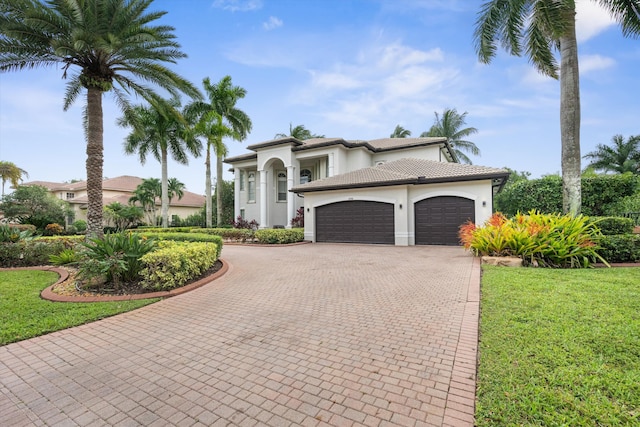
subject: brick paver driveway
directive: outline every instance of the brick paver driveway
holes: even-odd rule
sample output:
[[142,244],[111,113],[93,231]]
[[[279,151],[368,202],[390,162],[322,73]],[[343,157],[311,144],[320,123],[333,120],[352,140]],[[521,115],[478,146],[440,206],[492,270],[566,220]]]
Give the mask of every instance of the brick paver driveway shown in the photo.
[[0,348],[0,426],[28,425],[85,426],[113,425],[180,426],[207,425],[276,426],[302,425],[367,426],[473,425],[479,267],[461,248],[315,244],[283,247],[247,247],[227,245],[222,254],[231,266],[226,276],[194,291],[122,315]]

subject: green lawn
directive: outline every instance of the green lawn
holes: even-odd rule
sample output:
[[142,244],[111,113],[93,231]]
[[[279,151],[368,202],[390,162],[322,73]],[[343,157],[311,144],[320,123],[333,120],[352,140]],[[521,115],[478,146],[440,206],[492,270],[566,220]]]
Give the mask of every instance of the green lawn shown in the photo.
[[86,323],[131,310],[158,301],[153,299],[130,301],[94,303],[65,303],[42,300],[39,295],[42,290],[56,281],[58,277],[56,273],[48,271],[23,270],[21,271],[0,271],[0,345],[3,345],[59,330]]
[[573,270],[521,268],[483,267],[480,338],[480,364],[478,376],[478,399],[476,417],[479,426],[640,426],[640,268],[587,269]]

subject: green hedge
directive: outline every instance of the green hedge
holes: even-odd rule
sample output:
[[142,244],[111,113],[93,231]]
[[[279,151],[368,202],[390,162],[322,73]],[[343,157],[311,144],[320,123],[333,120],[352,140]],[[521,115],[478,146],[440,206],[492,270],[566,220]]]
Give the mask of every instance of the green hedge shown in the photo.
[[136,234],[149,238],[152,238],[161,241],[167,241],[165,240],[180,242],[204,242],[215,243],[218,248],[218,255],[219,257],[223,247],[223,240],[220,236],[201,233],[191,233],[179,232],[175,233],[161,232],[162,233],[148,232],[144,233],[140,232]]
[[161,241],[158,249],[146,254],[140,259],[145,266],[140,273],[143,278],[140,284],[146,289],[157,291],[174,289],[185,284],[190,280],[197,278],[214,265],[218,258],[219,248],[217,244],[208,242],[198,242],[194,243],[169,241]]
[[227,240],[238,241],[240,242],[253,241],[256,232],[252,229],[232,228],[197,228],[190,231],[193,233],[204,233],[219,236]]
[[56,241],[62,241],[66,245],[70,245],[79,244],[85,241],[85,235],[78,235],[68,236],[61,235],[59,236],[45,236],[37,237],[36,240],[41,241],[53,242]]
[[0,243],[0,267],[6,268],[9,267],[24,267],[44,265],[50,265],[49,258],[52,255],[58,255],[65,249],[71,247],[61,239],[49,240],[51,241],[39,240],[33,240],[21,241],[14,243]]
[[590,217],[590,219],[600,230],[602,234],[607,235],[614,235],[632,233],[634,228],[634,222],[631,218],[617,217]]
[[284,244],[304,241],[304,228],[293,228],[291,229],[260,229],[255,232],[255,237],[259,243],[266,244]]
[[167,228],[157,227],[144,226],[134,229],[130,229],[127,231],[136,232],[141,232],[146,233],[144,232],[161,233],[187,233],[191,231],[194,227],[173,227]]
[[640,235],[634,234],[622,234],[618,235],[605,235],[598,241],[599,247],[598,252],[608,263],[621,263],[640,262]]

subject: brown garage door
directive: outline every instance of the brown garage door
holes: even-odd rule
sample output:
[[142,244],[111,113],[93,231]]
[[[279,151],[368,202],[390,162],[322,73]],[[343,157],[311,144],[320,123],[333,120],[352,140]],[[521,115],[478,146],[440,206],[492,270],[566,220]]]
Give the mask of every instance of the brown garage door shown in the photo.
[[473,200],[459,197],[447,196],[443,196],[425,199],[415,203],[415,245],[459,245],[458,230],[460,225],[469,220],[475,221],[475,206]]
[[321,242],[395,244],[394,231],[394,204],[368,201],[345,201],[317,207],[315,211],[316,231],[316,241]]

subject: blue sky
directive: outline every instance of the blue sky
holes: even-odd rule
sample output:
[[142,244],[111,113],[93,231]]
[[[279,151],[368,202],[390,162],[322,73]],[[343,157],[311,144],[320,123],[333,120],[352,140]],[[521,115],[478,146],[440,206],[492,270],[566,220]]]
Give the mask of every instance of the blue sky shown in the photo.
[[[535,177],[560,171],[559,82],[537,74],[524,58],[512,57],[501,51],[490,65],[480,64],[474,51],[472,35],[481,0],[155,0],[150,9],[167,11],[161,22],[173,26],[182,49],[188,56],[172,68],[200,87],[204,76],[215,82],[229,74],[235,84],[245,88],[248,96],[237,104],[253,119],[253,131],[244,142],[227,141],[230,155],[246,153],[246,146],[273,138],[276,133],[287,133],[290,123],[304,125],[314,133],[349,139],[371,139],[388,137],[398,123],[417,136],[433,124],[434,113],[450,107],[468,113],[467,123],[480,131],[470,139],[481,149],[481,157],[471,156],[474,164],[528,171]],[[52,68],[0,74],[0,159],[13,162],[30,173],[29,180],[65,181],[85,178],[85,143],[81,127],[82,99],[67,112],[62,111],[64,84],[61,70]],[[623,38],[620,30],[594,1],[578,0],[577,22],[581,75],[582,125],[582,154],[592,151],[598,143],[609,143],[614,134],[640,135],[640,78],[640,40]],[[104,97],[104,176],[135,175],[143,178],[160,176],[160,164],[151,157],[143,167],[136,156],[124,156],[122,146],[127,131],[114,125],[119,113],[110,95]],[[169,176],[179,178],[191,192],[204,193],[204,161],[201,157],[184,166],[170,161]]]

